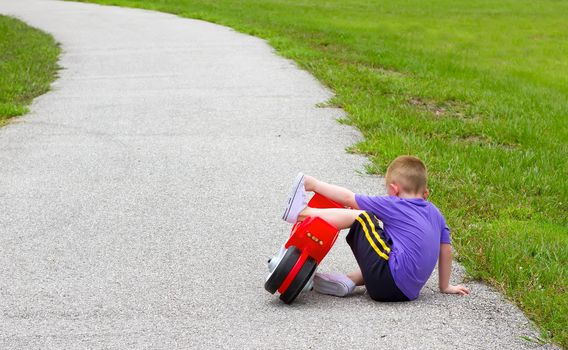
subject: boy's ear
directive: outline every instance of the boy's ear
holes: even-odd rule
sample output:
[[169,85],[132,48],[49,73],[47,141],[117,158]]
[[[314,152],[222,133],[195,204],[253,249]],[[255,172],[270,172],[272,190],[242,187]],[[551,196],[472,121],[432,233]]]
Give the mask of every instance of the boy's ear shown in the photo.
[[429,190],[427,189],[426,189],[423,194],[423,198],[426,200],[429,194]]
[[394,183],[390,183],[388,187],[388,191],[390,196],[398,196],[400,192],[400,189],[398,185]]

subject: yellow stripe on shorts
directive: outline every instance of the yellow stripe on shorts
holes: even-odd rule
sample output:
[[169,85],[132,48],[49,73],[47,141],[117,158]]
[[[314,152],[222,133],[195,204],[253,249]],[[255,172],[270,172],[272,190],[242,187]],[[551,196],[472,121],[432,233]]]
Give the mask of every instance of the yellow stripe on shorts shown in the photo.
[[368,221],[373,233],[373,234],[378,241],[381,245],[385,252],[390,253],[391,250],[390,249],[385,243],[382,239],[377,232],[374,224],[371,219],[367,213],[368,212],[363,212],[364,215]]
[[360,217],[355,218],[357,219],[361,225],[365,233],[366,237],[370,244],[379,256],[386,260],[388,260],[388,255],[384,254],[376,245],[372,239],[365,223]]

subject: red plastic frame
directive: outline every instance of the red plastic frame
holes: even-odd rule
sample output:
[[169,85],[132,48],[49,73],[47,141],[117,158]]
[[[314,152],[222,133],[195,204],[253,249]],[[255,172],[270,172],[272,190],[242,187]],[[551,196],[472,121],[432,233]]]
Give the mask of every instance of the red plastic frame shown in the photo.
[[[295,224],[292,229],[291,235],[285,245],[285,249],[294,246],[301,251],[301,255],[288,275],[278,289],[280,294],[284,293],[288,288],[304,264],[308,257],[315,259],[319,265],[327,254],[337,239],[339,232],[337,228],[319,217],[307,217],[306,219]],[[312,198],[308,204],[309,207],[318,208],[342,208],[344,207],[322,195],[316,193]]]

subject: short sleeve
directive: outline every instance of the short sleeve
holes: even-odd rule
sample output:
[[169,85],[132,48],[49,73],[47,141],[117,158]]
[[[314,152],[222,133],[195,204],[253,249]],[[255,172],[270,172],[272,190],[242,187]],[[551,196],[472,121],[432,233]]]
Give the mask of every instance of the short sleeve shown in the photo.
[[385,223],[389,222],[391,217],[395,214],[393,213],[392,198],[385,196],[371,196],[356,194],[355,199],[360,210],[368,211],[372,213]]
[[441,233],[440,240],[440,244],[451,244],[451,240],[449,227],[448,227],[444,218],[442,217]]

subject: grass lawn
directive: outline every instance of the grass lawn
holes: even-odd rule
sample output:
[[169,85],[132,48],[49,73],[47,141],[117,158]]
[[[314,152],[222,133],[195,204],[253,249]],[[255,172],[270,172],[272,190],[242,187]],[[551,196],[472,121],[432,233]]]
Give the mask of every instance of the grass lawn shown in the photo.
[[48,91],[49,85],[56,77],[57,65],[57,60],[60,50],[51,36],[31,27],[16,19],[0,15],[0,126],[4,125],[10,117],[18,116],[24,114],[28,111],[27,106],[33,98]]
[[384,173],[389,162],[400,154],[415,154],[426,161],[431,175],[431,200],[441,208],[453,230],[453,240],[461,261],[472,276],[490,282],[518,304],[542,328],[543,338],[568,347],[568,127],[568,2],[549,0],[502,0],[497,2],[484,0],[386,0],[378,1],[346,0],[238,0],[91,0],[100,3],[147,8],[220,23],[266,39],[284,56],[293,59],[335,91],[337,95],[329,104],[342,107],[349,115],[345,122],[360,128],[366,140],[352,147],[352,151],[367,154],[372,161],[371,172]]

